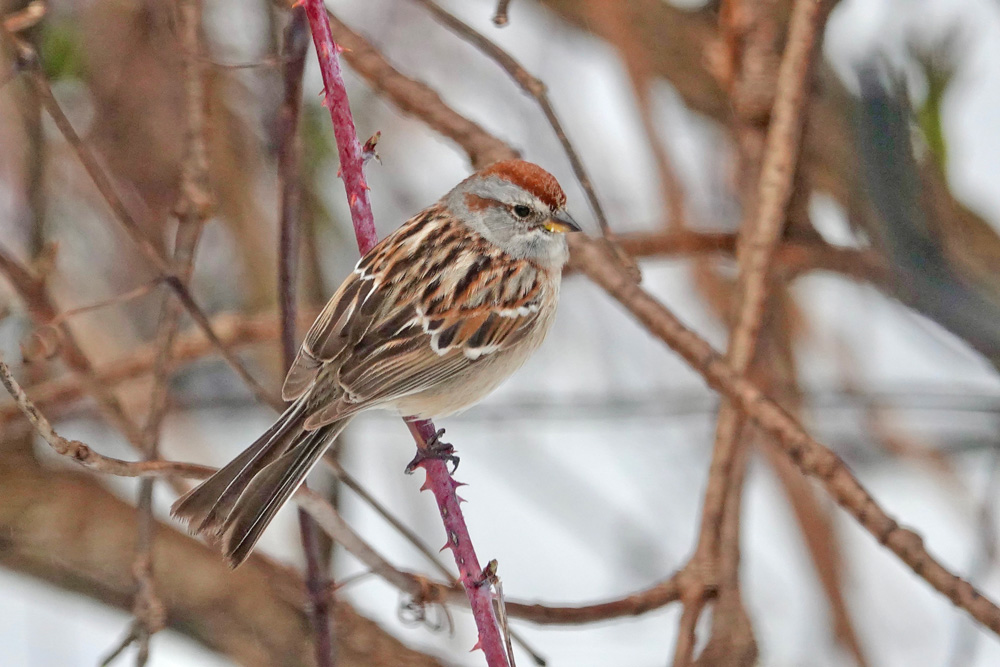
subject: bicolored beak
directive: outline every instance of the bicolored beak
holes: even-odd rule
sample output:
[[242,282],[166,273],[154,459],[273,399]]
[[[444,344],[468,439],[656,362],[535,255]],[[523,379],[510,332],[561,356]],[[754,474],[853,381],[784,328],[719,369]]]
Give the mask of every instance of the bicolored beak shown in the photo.
[[565,210],[560,210],[549,218],[544,224],[544,228],[548,231],[554,233],[580,232],[582,229]]

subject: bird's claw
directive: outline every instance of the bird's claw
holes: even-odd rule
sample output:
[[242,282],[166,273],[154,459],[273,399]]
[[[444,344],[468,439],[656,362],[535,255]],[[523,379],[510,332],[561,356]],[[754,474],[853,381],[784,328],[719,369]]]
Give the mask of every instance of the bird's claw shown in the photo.
[[425,443],[425,447],[418,449],[416,454],[412,460],[407,465],[405,469],[406,474],[411,474],[427,460],[441,460],[452,465],[451,474],[454,474],[458,467],[460,459],[455,453],[454,447],[450,444],[442,441],[441,438],[445,432],[444,428],[438,430],[432,438]]

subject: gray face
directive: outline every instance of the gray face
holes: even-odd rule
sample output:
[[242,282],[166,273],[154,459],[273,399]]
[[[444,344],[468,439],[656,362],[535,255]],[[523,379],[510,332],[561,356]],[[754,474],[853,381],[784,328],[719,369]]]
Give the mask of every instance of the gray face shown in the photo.
[[471,228],[515,257],[535,260],[553,266],[561,266],[569,259],[565,234],[549,231],[543,226],[553,213],[546,204],[524,189],[496,176],[490,176],[484,179],[473,177],[461,183],[445,197],[445,204],[460,217],[468,221]]

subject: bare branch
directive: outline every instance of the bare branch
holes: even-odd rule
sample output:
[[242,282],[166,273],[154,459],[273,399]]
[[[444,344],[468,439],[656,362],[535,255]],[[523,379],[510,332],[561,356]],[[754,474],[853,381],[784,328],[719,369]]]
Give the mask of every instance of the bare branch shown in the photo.
[[261,402],[277,407],[281,404],[252,377],[239,360],[223,345],[214,332],[206,315],[177,276],[173,274],[170,264],[147,237],[120,197],[110,178],[89,148],[75,130],[55,98],[38,60],[37,54],[27,45],[18,41],[5,29],[0,26],[0,41],[5,49],[27,74],[27,80],[60,131],[75,152],[100,193],[108,204],[117,220],[162,279],[176,295],[197,325],[201,328],[212,343],[217,346],[224,359],[244,381]]
[[494,24],[500,27],[506,26],[509,22],[508,13],[509,7],[511,0],[498,0],[497,7],[493,19]]
[[415,0],[424,6],[438,21],[462,39],[470,43],[498,64],[522,89],[526,93],[535,99],[560,142],[571,163],[574,173],[584,190],[604,236],[611,234],[609,223],[586,170],[575,148],[565,132],[548,95],[546,85],[531,74],[507,52],[473,28],[442,8],[431,0]]
[[[309,44],[309,27],[304,7],[292,9],[290,20],[284,32],[283,47],[283,74],[284,96],[278,119],[278,174],[281,191],[278,252],[278,297],[281,321],[281,344],[285,372],[292,366],[296,352],[296,276],[299,253],[300,223],[300,167],[301,143],[298,130],[302,99],[302,82],[307,48]],[[324,570],[315,522],[300,508],[298,515],[300,534],[306,561],[306,587],[310,602],[310,619],[313,629],[317,666],[332,667],[336,662],[336,649],[330,617],[333,590]]]

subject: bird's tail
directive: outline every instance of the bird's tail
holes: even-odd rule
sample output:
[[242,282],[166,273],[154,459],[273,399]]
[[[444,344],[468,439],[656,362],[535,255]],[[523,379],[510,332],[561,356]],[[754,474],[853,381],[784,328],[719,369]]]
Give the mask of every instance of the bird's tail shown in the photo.
[[305,479],[327,447],[341,432],[348,420],[334,422],[311,431],[303,430],[305,400],[301,399],[290,406],[262,436],[232,461],[175,502],[171,509],[172,516],[188,521],[190,530],[220,544],[224,556],[233,568],[245,560],[274,516]]

